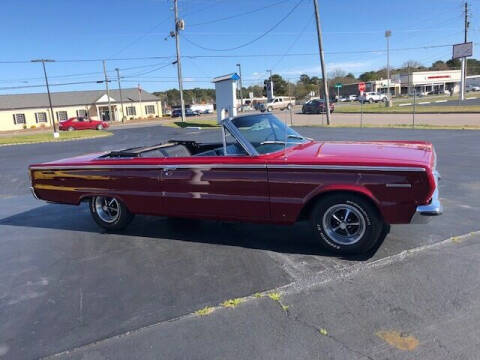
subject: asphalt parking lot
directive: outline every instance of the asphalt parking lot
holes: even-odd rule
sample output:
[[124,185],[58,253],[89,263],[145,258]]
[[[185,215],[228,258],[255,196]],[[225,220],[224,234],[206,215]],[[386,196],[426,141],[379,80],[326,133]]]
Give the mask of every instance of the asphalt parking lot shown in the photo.
[[[338,258],[323,252],[311,240],[308,226],[301,223],[291,227],[181,220],[138,216],[125,232],[117,234],[103,232],[95,225],[86,207],[62,206],[34,200],[28,192],[27,164],[91,152],[159,142],[173,138],[210,140],[219,139],[218,130],[177,129],[158,126],[117,129],[112,137],[69,142],[0,147],[0,353],[2,359],[29,359],[59,354],[58,358],[98,359],[169,358],[250,358],[407,359],[474,358],[480,349],[479,332],[480,289],[479,284],[478,238],[475,233],[446,244],[444,240],[478,231],[478,211],[480,204],[479,133],[475,131],[388,129],[329,129],[312,127],[298,128],[301,134],[320,140],[418,139],[433,141],[439,158],[438,169],[442,175],[440,191],[446,214],[427,225],[394,226],[376,253],[364,258]],[[237,309],[218,309],[209,316],[202,317],[191,314],[207,306],[216,306],[227,299],[245,298]],[[282,308],[269,298],[254,295],[272,289],[286,289]],[[378,335],[381,328],[392,332]],[[410,255],[407,249],[418,249]]]

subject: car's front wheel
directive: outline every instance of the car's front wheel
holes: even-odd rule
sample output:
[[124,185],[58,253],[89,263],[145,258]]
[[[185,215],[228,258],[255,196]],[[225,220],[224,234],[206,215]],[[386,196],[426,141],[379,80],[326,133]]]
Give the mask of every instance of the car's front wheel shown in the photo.
[[100,124],[98,125],[97,125],[96,129],[99,130],[103,130],[103,126],[104,125]]
[[115,197],[99,196],[95,196],[90,199],[90,210],[93,218],[98,225],[108,230],[120,230],[125,228],[132,220],[134,216],[127,208],[124,203]]
[[75,128],[71,126],[66,129],[69,131],[74,131],[75,129]]
[[384,226],[383,222],[376,208],[369,202],[361,197],[354,194],[346,193],[338,193],[323,197],[316,203],[311,213],[310,220],[315,234],[321,245],[327,249],[340,254],[366,253],[376,245]]

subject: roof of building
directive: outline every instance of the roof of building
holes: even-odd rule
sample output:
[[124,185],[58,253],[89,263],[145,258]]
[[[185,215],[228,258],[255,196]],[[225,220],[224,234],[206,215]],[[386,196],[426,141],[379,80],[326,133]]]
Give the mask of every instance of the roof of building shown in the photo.
[[236,80],[240,79],[240,76],[236,73],[231,73],[229,74],[213,78],[212,81],[214,83],[227,80]]
[[[90,105],[95,103],[104,96],[107,99],[105,90],[86,90],[88,91],[51,92],[52,104],[55,107],[63,106]],[[31,108],[41,108],[50,106],[47,93],[31,93],[29,94],[18,94],[0,95],[0,110]],[[137,88],[122,89],[122,98],[125,103],[132,102],[136,102],[140,101],[140,95]],[[158,97],[142,89],[141,96],[141,101],[159,101]],[[109,90],[111,102],[120,102],[120,95],[119,90]],[[99,103],[105,103],[102,101]]]

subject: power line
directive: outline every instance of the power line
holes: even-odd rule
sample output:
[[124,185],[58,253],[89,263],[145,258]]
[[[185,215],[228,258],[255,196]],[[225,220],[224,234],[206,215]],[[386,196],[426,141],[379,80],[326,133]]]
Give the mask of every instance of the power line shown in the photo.
[[235,47],[230,48],[218,49],[205,47],[192,41],[183,35],[182,36],[186,41],[195,46],[204,50],[211,51],[227,51],[236,50],[247,46],[261,39],[267,35],[274,30],[294,12],[301,4],[305,0],[299,0],[296,4],[291,10],[276,23],[270,28],[259,36],[247,42]]
[[[10,90],[15,89],[32,88],[43,87],[46,85],[44,84],[41,84],[37,85],[30,85],[20,86],[4,87],[0,87],[0,90]],[[55,86],[62,86],[73,85],[84,84],[99,83],[99,81],[84,81],[82,82],[77,82],[63,83],[49,84],[50,87]]]
[[283,0],[262,7],[247,11],[233,15],[215,19],[207,21],[190,24],[187,26],[191,27],[203,25],[211,24],[231,19],[242,16],[252,14],[269,8],[291,1],[289,0]]
[[307,21],[301,31],[297,35],[285,52],[283,56],[282,55],[275,64],[275,65],[269,68],[274,69],[282,62],[286,55],[290,54],[289,53],[292,49],[297,43],[298,41],[302,36],[308,27],[311,23],[314,18],[314,17],[313,13],[309,21]]
[[163,64],[163,65],[148,71],[140,73],[129,75],[131,76],[125,76],[121,78],[130,78],[140,76],[154,72],[167,67],[173,64],[170,61],[169,63]]
[[[239,54],[225,55],[221,54],[201,55],[181,55],[185,58],[227,58],[250,57],[298,56],[317,56],[318,52],[314,53],[292,53],[287,55],[280,53],[250,54]],[[147,57],[137,57],[115,58],[107,58],[103,59],[99,58],[83,59],[64,59],[56,60],[56,63],[94,62],[100,62],[104,60],[109,61],[133,61],[162,59],[167,60],[175,56],[149,56]],[[387,50],[383,49],[361,50],[333,51],[326,51],[325,54],[335,55],[336,54],[352,54],[385,53]],[[390,51],[426,50],[436,48],[444,48],[451,47],[453,44],[440,44],[438,45],[427,45],[414,47],[396,48],[390,49]],[[0,64],[10,63],[14,64],[23,63],[30,63],[30,60],[6,61],[0,61]],[[480,42],[474,42],[475,45],[480,45]]]

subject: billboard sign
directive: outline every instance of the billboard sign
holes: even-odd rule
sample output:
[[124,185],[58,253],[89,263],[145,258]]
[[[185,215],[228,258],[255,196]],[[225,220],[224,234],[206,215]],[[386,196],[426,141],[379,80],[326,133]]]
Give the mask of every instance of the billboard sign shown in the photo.
[[465,42],[467,43],[462,43],[453,45],[453,54],[452,59],[455,59],[467,57],[471,57],[473,54],[473,43],[471,42]]

